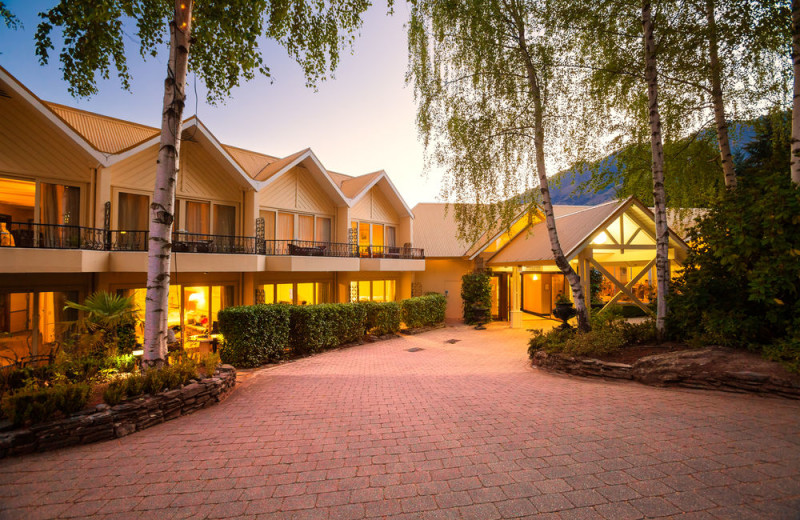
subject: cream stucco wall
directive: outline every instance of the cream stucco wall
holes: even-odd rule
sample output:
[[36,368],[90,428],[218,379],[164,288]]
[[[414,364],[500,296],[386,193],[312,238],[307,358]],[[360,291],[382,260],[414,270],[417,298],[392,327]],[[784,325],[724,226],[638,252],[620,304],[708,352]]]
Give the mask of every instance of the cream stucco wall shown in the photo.
[[413,273],[413,282],[421,284],[421,293],[434,292],[443,294],[447,293],[448,302],[446,312],[446,318],[450,320],[462,319],[463,301],[460,296],[461,286],[461,277],[473,270],[473,263],[469,260],[449,258],[425,258],[425,271]]

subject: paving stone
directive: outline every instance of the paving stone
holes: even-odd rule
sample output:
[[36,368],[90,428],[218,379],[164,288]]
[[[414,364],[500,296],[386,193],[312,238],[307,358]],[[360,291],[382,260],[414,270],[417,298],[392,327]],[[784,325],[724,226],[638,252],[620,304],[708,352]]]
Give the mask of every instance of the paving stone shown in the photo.
[[[664,516],[685,519],[800,518],[800,402],[712,392],[668,389],[551,374],[529,366],[526,355],[528,332],[493,323],[486,332],[461,326],[336,350],[253,373],[230,397],[215,406],[113,441],[5,459],[0,477],[0,519],[77,518],[118,520],[128,518],[356,519],[367,518],[486,520],[534,516],[538,519],[629,519]],[[459,338],[458,349],[443,340]],[[413,347],[424,348],[412,356],[405,351]]]

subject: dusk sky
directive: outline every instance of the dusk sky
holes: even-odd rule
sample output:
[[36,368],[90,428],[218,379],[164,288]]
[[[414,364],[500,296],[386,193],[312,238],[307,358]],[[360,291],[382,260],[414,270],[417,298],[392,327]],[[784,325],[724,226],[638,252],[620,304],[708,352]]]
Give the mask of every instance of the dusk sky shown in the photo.
[[[396,4],[394,16],[387,17],[385,3],[377,2],[367,13],[361,32],[350,53],[346,50],[333,79],[321,83],[317,92],[307,88],[301,69],[278,45],[268,43],[262,46],[265,60],[272,70],[274,83],[261,76],[234,90],[226,105],[206,105],[202,81],[196,81],[199,100],[196,113],[221,142],[281,157],[310,146],[327,169],[351,175],[359,175],[384,168],[410,206],[419,202],[436,200],[439,190],[439,176],[434,170],[427,179],[423,177],[423,148],[417,137],[412,88],[405,86],[404,77],[407,66],[407,43],[404,25],[409,14],[404,3]],[[166,64],[165,54],[144,61],[138,56],[138,43],[133,35],[126,39],[132,83],[130,92],[123,90],[117,77],[99,83],[100,94],[88,99],[71,98],[61,74],[57,48],[48,66],[40,66],[34,52],[34,36],[39,20],[38,14],[55,2],[12,0],[6,4],[25,26],[16,32],[0,26],[0,64],[38,96],[43,99],[153,126],[159,126]],[[195,114],[194,77],[190,77],[185,117]]]

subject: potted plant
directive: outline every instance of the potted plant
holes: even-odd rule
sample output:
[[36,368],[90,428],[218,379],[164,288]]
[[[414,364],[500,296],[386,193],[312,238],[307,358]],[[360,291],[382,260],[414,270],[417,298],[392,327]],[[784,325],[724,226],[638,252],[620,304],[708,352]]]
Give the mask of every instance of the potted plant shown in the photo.
[[560,293],[555,301],[556,305],[552,312],[553,316],[563,321],[562,328],[569,328],[568,320],[577,315],[577,311],[574,307],[573,303],[565,293]]

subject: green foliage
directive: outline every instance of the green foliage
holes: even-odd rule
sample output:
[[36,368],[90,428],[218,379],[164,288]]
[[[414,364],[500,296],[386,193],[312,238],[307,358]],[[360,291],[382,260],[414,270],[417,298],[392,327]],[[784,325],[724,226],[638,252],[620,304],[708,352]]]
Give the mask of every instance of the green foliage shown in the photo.
[[368,314],[366,306],[357,304],[340,303],[291,307],[289,344],[293,353],[297,355],[303,355],[318,352],[327,348],[333,348],[343,344],[360,340],[363,336],[367,327],[366,323]]
[[289,341],[290,319],[290,305],[257,305],[232,307],[220,311],[218,316],[220,331],[225,339],[220,351],[220,355],[222,362],[245,368],[258,366],[284,358]]
[[461,297],[463,301],[463,316],[465,324],[471,324],[478,323],[478,319],[474,312],[474,306],[477,305],[488,310],[482,317],[488,316],[488,311],[491,307],[491,291],[490,276],[485,273],[469,273],[462,276],[462,280]]
[[[285,48],[288,54],[299,63],[305,74],[308,86],[314,86],[339,64],[339,51],[353,40],[352,34],[361,26],[361,16],[370,4],[367,0],[345,0],[334,2],[243,0],[207,0],[194,3],[192,14],[192,42],[188,69],[205,82],[209,102],[219,101],[240,83],[240,77],[250,81],[257,73],[270,77],[270,68],[263,62],[261,46],[265,36]],[[48,63],[51,51],[56,50],[54,42],[63,42],[59,53],[64,79],[70,86],[70,93],[75,96],[88,96],[97,93],[97,78],[108,79],[115,70],[124,89],[130,89],[130,75],[126,55],[126,46],[131,41],[138,42],[141,57],[154,56],[169,43],[168,23],[173,19],[174,3],[166,0],[108,0],[99,7],[93,0],[61,0],[57,5],[42,13],[36,36],[36,53],[42,64]],[[130,18],[136,21],[132,36],[123,26]],[[58,28],[62,33],[55,38],[50,37]]]
[[602,287],[603,276],[601,272],[595,269],[590,269],[590,299],[591,305],[598,305],[603,303],[600,299],[600,294]]
[[15,30],[21,28],[22,25],[18,18],[9,10],[4,2],[0,1],[0,20],[5,24],[7,28]]
[[355,304],[362,306],[365,310],[366,315],[365,320],[365,333],[370,333],[379,336],[390,334],[395,334],[400,330],[401,316],[401,304],[397,302],[375,302],[368,301]]
[[797,317],[800,313],[800,188],[791,184],[788,169],[788,146],[776,156],[768,143],[783,132],[780,120],[763,120],[758,129],[758,140],[749,148],[750,156],[740,167],[738,189],[725,193],[697,223],[690,233],[690,248],[683,272],[675,284],[675,288],[670,300],[673,328],[684,339],[701,344],[713,344],[764,351],[773,358],[781,358],[779,351],[785,347],[789,359],[796,350]]
[[114,379],[103,394],[103,398],[106,403],[112,406],[130,398],[146,393],[153,395],[163,391],[180,388],[191,380],[198,378],[197,363],[185,354],[177,354],[170,359],[170,364],[162,367],[151,369],[142,374],[134,373]]
[[65,384],[48,387],[29,387],[18,391],[4,398],[2,402],[2,409],[6,417],[10,418],[17,427],[30,423],[34,424],[55,418],[59,412],[65,416],[81,410],[88,401],[91,385],[84,383]]
[[447,300],[444,295],[434,293],[419,297],[410,298],[402,301],[402,320],[408,328],[414,328],[432,326],[444,323]]
[[125,379],[119,379],[110,383],[103,394],[103,401],[107,404],[111,406],[118,404],[126,398],[126,383]]
[[571,328],[556,327],[546,333],[539,330],[533,330],[529,345],[529,354],[531,358],[537,350],[543,350],[549,353],[562,353],[574,356],[605,356],[618,352],[625,347],[656,341],[655,322],[651,320],[636,324],[627,323],[623,317],[620,308],[613,307],[604,311],[592,315],[592,330],[588,332],[581,332]]
[[200,364],[204,369],[205,373],[207,377],[212,377],[214,374],[216,369],[220,363],[220,354],[211,352],[204,356],[200,360]]
[[82,312],[82,317],[76,321],[68,323],[75,335],[71,351],[80,354],[89,354],[99,357],[116,354],[130,354],[136,343],[135,330],[136,324],[139,320],[138,309],[133,302],[133,296],[127,297],[103,291],[99,291],[86,298],[83,304],[67,301],[64,308]]

